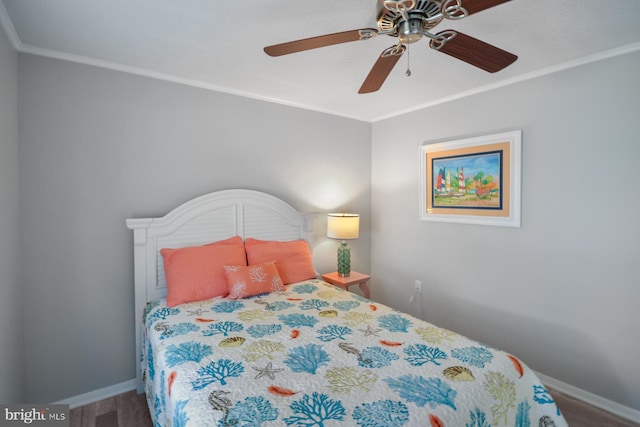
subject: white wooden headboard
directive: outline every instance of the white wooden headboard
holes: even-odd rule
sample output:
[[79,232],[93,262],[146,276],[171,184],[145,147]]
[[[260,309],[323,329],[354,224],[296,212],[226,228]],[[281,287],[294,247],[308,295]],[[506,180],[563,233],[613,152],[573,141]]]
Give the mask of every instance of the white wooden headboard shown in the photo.
[[234,189],[209,193],[182,204],[163,217],[155,218],[135,218],[126,220],[127,227],[133,231],[134,253],[135,315],[137,385],[139,394],[143,391],[141,373],[138,362],[140,354],[142,315],[147,302],[167,295],[163,261],[159,250],[163,248],[177,248],[205,244],[235,236],[240,236],[244,239],[250,237],[259,239],[283,241],[299,239],[305,239],[311,246],[313,233],[311,220],[309,216],[298,211],[282,200],[268,194],[252,190]]

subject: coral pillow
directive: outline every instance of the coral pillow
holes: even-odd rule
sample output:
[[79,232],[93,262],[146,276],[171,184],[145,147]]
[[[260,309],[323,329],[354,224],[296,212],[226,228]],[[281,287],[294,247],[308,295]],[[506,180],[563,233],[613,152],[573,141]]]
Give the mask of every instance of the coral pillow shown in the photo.
[[245,247],[249,266],[269,261],[276,261],[276,266],[284,284],[289,284],[317,277],[313,266],[312,257],[307,242],[303,240],[298,240],[282,242],[260,240],[249,238],[245,240]]
[[243,298],[260,294],[285,290],[284,286],[274,262],[272,261],[256,265],[246,266],[240,266],[236,265],[224,267],[227,280],[230,299],[236,299]]
[[224,269],[226,265],[246,265],[246,255],[241,237],[237,236],[228,239],[202,246],[173,249],[165,248],[160,250],[164,260],[164,266],[167,285],[167,303],[169,307],[188,302],[206,300],[214,297],[227,295],[228,287]]

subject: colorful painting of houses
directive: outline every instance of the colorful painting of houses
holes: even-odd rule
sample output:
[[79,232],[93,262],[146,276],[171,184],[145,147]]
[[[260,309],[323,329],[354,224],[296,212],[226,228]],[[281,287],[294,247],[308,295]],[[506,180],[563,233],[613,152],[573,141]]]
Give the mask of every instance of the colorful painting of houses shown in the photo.
[[432,207],[487,209],[502,209],[502,151],[496,151],[457,156],[432,159],[433,184]]

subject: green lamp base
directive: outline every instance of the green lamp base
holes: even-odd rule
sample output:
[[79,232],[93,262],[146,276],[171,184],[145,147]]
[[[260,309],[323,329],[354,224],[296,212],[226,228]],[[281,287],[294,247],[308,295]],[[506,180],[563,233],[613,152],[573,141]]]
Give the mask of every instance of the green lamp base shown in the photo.
[[349,276],[350,272],[350,249],[346,242],[342,241],[338,249],[337,254],[337,263],[338,271],[337,269],[339,275],[345,277]]

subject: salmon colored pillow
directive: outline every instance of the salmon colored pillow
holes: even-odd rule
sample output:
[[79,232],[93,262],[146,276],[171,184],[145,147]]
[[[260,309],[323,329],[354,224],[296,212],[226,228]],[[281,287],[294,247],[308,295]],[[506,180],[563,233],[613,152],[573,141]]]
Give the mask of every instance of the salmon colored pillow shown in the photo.
[[276,266],[284,284],[289,284],[310,279],[317,277],[313,266],[312,257],[307,242],[303,240],[286,241],[286,242],[259,240],[251,238],[245,239],[245,248],[249,265],[254,265],[269,261],[276,261]]
[[248,266],[240,266],[236,265],[224,267],[228,285],[229,299],[238,299],[256,295],[285,290],[284,286],[274,262],[270,261],[261,264]]
[[226,296],[228,292],[228,287],[224,269],[226,265],[246,265],[246,256],[241,236],[236,236],[231,238],[202,246],[174,249],[164,248],[160,250],[164,260],[164,266],[167,285],[167,306],[172,307],[182,303],[205,300],[219,296]]

